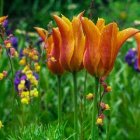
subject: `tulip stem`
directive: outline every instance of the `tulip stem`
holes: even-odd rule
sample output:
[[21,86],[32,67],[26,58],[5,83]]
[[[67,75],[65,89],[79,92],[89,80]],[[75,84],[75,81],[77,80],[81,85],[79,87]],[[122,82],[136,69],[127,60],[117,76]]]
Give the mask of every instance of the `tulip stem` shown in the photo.
[[86,87],[87,75],[87,71],[85,71],[84,84],[84,90],[83,97],[82,98],[83,102],[81,102],[81,125],[80,136],[80,140],[84,140],[85,139],[84,136],[85,138],[84,127],[84,121],[86,114],[86,97],[85,99],[86,93]]
[[73,99],[74,105],[74,132],[75,130],[74,140],[78,140],[78,116],[77,103],[77,77],[76,72],[73,72],[73,77],[74,91]]
[[96,76],[95,79],[95,97],[93,101],[93,107],[92,120],[92,129],[90,130],[92,130],[91,134],[92,134],[91,138],[92,136],[92,140],[98,140],[98,128],[96,124],[96,119],[98,111],[97,108],[98,101],[97,103],[98,95],[98,90],[99,84],[99,80]]
[[62,100],[61,87],[61,77],[62,76],[58,75],[58,121],[59,127],[62,120]]

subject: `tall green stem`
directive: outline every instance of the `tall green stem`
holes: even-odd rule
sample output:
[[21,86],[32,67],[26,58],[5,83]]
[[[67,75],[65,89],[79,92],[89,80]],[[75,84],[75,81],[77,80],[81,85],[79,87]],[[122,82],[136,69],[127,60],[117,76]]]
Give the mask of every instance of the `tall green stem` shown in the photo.
[[74,132],[75,130],[74,140],[78,140],[78,113],[77,104],[78,106],[77,101],[77,77],[76,72],[73,72],[73,77],[74,91],[73,99],[74,105]]
[[98,129],[96,123],[96,118],[98,111],[98,107],[97,109],[98,103],[97,105],[98,101],[97,103],[98,95],[98,93],[99,79],[95,77],[95,87],[96,85],[95,90],[95,97],[93,101],[93,108],[92,121],[92,133],[91,131],[92,136],[92,140],[98,140]]
[[58,75],[58,120],[59,126],[62,120],[62,100],[61,87],[61,77],[62,76]]
[[2,0],[0,0],[0,16],[3,16],[3,11],[4,1]]
[[[86,95],[86,87],[87,75],[87,71],[85,71],[85,75],[84,84],[84,96]],[[86,113],[86,98],[84,97],[84,110]]]
[[85,99],[86,93],[86,87],[87,75],[87,71],[85,71],[84,85],[83,99],[82,97],[83,102],[81,102],[81,119],[80,124],[81,122],[80,136],[80,140],[84,140],[85,139],[84,136],[85,136],[84,131],[84,122],[83,122],[86,115],[86,97]]

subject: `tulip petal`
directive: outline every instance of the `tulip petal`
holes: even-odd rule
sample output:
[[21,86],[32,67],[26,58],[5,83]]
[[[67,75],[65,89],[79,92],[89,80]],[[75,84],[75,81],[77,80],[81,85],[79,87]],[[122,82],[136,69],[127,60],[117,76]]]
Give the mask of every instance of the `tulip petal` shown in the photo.
[[64,71],[61,65],[59,60],[60,56],[60,48],[61,42],[60,33],[58,29],[59,28],[53,28],[52,32],[52,36],[53,42],[49,42],[52,43],[49,45],[53,44],[52,45],[51,49],[49,53],[49,57],[52,57],[56,60],[52,61],[51,60],[50,58],[50,62],[48,59],[48,66],[51,71],[55,74],[62,74]]
[[[96,74],[95,73],[94,69],[93,68],[91,63],[91,59],[89,51],[89,46],[88,48],[85,44],[86,49],[83,57],[83,64],[87,71],[92,75]],[[87,43],[86,42],[86,44],[87,44]]]
[[43,39],[44,42],[45,40],[46,39],[48,35],[48,31],[42,28],[36,27],[34,27],[34,28],[42,39]]
[[74,49],[74,41],[72,29],[72,25],[71,27],[67,22],[69,21],[66,22],[62,19],[59,17],[55,15],[53,16],[59,28],[62,40],[62,45],[60,49],[60,61],[62,65],[66,70],[71,71],[70,66],[70,61],[72,57]]
[[[89,49],[88,54],[90,56],[88,56],[91,62],[89,65],[90,65],[93,72],[91,73],[95,73],[95,72],[97,68],[97,66],[100,60],[99,44],[100,40],[100,32],[99,30],[92,21],[87,18],[82,18],[81,22],[82,20],[83,29],[85,33],[86,37],[86,50],[87,48]],[[87,64],[84,65],[86,66],[89,64],[85,65]],[[84,61],[87,62],[89,61]]]
[[102,18],[98,18],[96,25],[101,32],[104,27],[105,25],[105,20]]
[[140,71],[140,33],[137,33],[135,36],[137,44],[137,48],[138,58],[138,68]]
[[115,52],[116,52],[116,44],[117,38],[118,28],[116,23],[111,23],[107,25],[103,28],[103,30],[101,35],[100,50],[101,54],[101,58],[103,65],[105,69],[105,70],[109,70],[110,68],[110,66],[113,60]]
[[83,67],[80,67],[82,63],[83,59],[84,52],[85,48],[85,37],[83,31],[81,22],[79,17],[74,17],[72,21],[73,32],[74,40],[75,44],[74,42],[74,50],[70,65],[71,66],[71,70],[73,71],[77,71],[81,68]]
[[139,32],[139,30],[134,28],[128,28],[126,29],[125,29],[119,32],[117,36],[117,48],[120,49],[124,42],[129,38],[133,36],[137,33]]
[[6,20],[8,16],[2,16],[4,17],[0,17],[0,23],[4,22],[4,20]]
[[66,17],[63,15],[62,14],[62,18],[64,21],[65,22],[70,26],[72,26],[70,20]]

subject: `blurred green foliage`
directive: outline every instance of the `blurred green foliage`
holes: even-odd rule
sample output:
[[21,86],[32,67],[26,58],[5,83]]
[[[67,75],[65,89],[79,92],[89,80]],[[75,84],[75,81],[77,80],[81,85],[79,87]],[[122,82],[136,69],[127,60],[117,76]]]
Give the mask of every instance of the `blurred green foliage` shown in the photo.
[[[8,1],[4,1],[4,15],[9,15],[9,19],[10,18],[12,23],[18,23],[12,25],[17,27],[17,25],[20,29],[33,30],[34,25],[35,26],[40,26],[44,28],[46,28],[48,23],[52,20],[52,15],[54,14],[58,14],[58,15],[62,14],[70,18],[80,12],[85,10],[85,15],[88,16],[90,11],[90,4],[91,0],[39,0],[33,0],[35,1],[27,0],[16,0],[10,1],[12,0],[6,0]],[[97,20],[98,17],[102,17],[106,19],[107,22],[114,21],[118,22],[121,26],[122,27],[133,25],[134,20],[139,20],[140,14],[139,7],[140,3],[139,0],[122,0],[124,1],[118,0],[93,0],[94,2],[92,9],[93,17],[94,20]]]

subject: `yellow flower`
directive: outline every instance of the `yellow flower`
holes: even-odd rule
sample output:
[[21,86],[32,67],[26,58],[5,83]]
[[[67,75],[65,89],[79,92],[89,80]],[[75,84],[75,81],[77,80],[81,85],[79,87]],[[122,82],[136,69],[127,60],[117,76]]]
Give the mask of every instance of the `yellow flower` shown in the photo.
[[2,80],[4,78],[4,74],[2,73],[0,73],[0,80]]
[[86,95],[86,99],[89,100],[93,100],[93,99],[95,95],[92,93],[88,93],[90,94]]
[[24,104],[29,104],[29,101],[30,99],[26,97],[25,97],[21,99],[21,103]]
[[0,121],[0,129],[3,127],[5,126],[2,124],[2,121]]
[[26,71],[25,73],[27,77],[27,79],[31,79],[33,75],[32,71],[30,70]]
[[39,72],[41,67],[39,67],[41,66],[37,63],[34,64],[35,68],[35,71],[38,72]]
[[24,91],[22,92],[21,93],[21,97],[29,97],[29,91]]
[[30,68],[27,64],[22,71],[24,73],[28,71],[29,69],[30,71]]
[[30,81],[33,85],[37,86],[38,85],[38,81],[36,80],[35,76],[32,75],[31,79],[30,77]]
[[38,60],[38,56],[36,55],[35,55],[31,58],[34,60]]
[[36,88],[34,88],[34,89],[30,91],[30,96],[37,97],[38,97],[38,92]]
[[15,57],[18,57],[19,55],[17,51],[15,51]]
[[21,80],[19,85],[18,86],[18,90],[23,90],[25,86],[25,80]]
[[105,104],[105,110],[110,110],[110,106],[107,104]]
[[99,125],[103,125],[103,119],[99,117],[98,117],[96,121],[96,124]]
[[12,46],[11,42],[7,42],[9,43],[6,43],[6,48],[11,48]]
[[24,57],[20,60],[19,64],[21,65],[25,65],[26,63],[26,58]]
[[111,92],[112,91],[112,87],[111,86],[107,86],[105,90],[107,92]]

